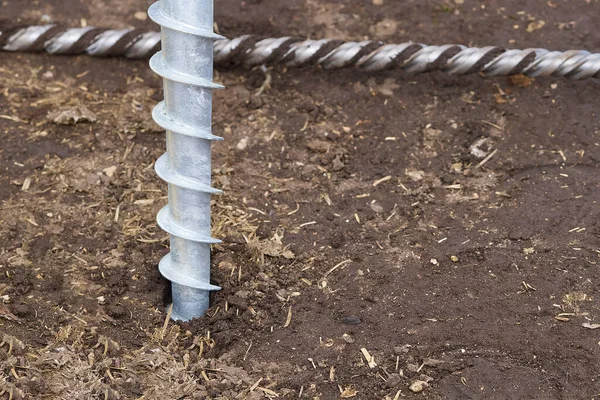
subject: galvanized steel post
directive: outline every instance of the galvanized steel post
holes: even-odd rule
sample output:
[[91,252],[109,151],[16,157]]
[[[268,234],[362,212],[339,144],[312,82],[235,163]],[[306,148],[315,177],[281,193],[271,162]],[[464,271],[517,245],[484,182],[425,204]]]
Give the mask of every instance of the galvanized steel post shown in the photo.
[[165,100],[157,105],[153,112],[153,119],[167,131],[167,152],[157,160],[155,168],[158,175],[168,183],[168,205],[158,213],[157,220],[159,226],[170,234],[170,252],[160,261],[159,268],[163,276],[171,281],[173,305],[172,316],[174,320],[189,320],[203,315],[209,306],[210,292],[221,288],[210,284],[210,245],[221,242],[210,237],[210,207],[211,195],[221,191],[211,188],[211,142],[222,139],[212,134],[212,90],[223,87],[213,83],[213,40],[224,39],[213,32],[213,0],[160,0],[149,8],[149,17],[161,26],[161,50],[150,59],[151,69],[163,78]]

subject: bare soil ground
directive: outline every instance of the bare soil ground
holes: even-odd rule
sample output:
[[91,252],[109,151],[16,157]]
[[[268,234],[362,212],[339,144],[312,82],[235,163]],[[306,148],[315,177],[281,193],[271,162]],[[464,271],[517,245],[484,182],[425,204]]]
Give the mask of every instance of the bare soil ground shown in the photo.
[[[600,314],[600,137],[598,83],[550,79],[452,77],[436,73],[412,76],[394,71],[369,76],[356,71],[270,69],[271,86],[259,93],[266,76],[259,70],[221,70],[215,79],[228,87],[215,93],[214,132],[227,140],[214,146],[214,184],[226,193],[214,199],[214,235],[225,241],[214,249],[214,282],[222,286],[207,317],[180,325],[167,321],[168,285],[157,271],[157,262],[168,250],[168,239],[155,223],[155,214],[166,202],[166,185],[154,174],[153,163],[165,149],[164,134],[151,122],[150,109],[162,98],[161,83],[143,61],[1,53],[0,64],[0,398],[63,399],[223,399],[246,398],[357,399],[600,398]],[[598,50],[600,7],[598,0],[425,1],[361,0],[217,0],[216,15],[219,32],[231,37],[244,33],[401,42],[449,43]],[[0,0],[0,27],[52,21],[69,26],[87,25],[157,29],[141,15],[151,1]]]

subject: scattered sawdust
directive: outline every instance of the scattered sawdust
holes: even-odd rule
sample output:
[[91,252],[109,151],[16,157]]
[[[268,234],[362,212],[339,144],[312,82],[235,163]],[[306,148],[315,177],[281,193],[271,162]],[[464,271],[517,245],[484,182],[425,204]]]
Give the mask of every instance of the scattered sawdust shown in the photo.
[[[14,337],[5,334],[0,345],[0,349],[4,347],[8,357],[0,359],[0,365],[4,371],[11,371],[14,377],[18,378],[17,384],[8,382],[6,377],[0,378],[1,388],[16,400],[27,398],[25,387],[21,386],[24,382],[37,382],[38,387],[45,387],[45,394],[58,398],[86,399],[90,398],[121,399],[123,394],[131,391],[145,399],[204,398],[208,396],[208,388],[219,381],[221,385],[228,385],[238,393],[253,380],[242,369],[226,365],[223,361],[202,357],[202,348],[215,346],[208,336],[191,338],[189,332],[182,332],[178,325],[172,325],[167,329],[157,329],[147,337],[146,344],[135,350],[121,348],[115,341],[95,333],[95,328],[69,325],[62,327],[56,335],[56,340],[43,349],[32,349]],[[96,345],[86,344],[96,336]],[[198,376],[205,377],[199,381]],[[190,341],[192,345],[186,346]]]
[[586,293],[578,291],[574,291],[576,292],[571,292],[564,295],[562,300],[563,304],[563,311],[568,312],[579,314],[582,312],[582,305],[585,303],[590,301],[590,297]]

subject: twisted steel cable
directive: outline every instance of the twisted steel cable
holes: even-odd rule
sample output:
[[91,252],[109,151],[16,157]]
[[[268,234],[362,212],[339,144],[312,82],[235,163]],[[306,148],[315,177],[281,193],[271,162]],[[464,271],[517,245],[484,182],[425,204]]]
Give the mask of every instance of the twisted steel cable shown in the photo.
[[[249,34],[231,39],[216,40],[214,44],[214,61],[216,65],[240,65],[253,66],[267,64],[277,64],[294,67],[318,64],[327,69],[354,67],[367,71],[376,71],[398,68],[410,73],[418,73],[439,70],[452,74],[459,75],[481,72],[489,76],[503,76],[523,74],[533,77],[550,76],[574,79],[600,78],[600,54],[583,50],[555,51],[540,49],[510,50],[495,46],[475,48],[452,44],[433,46],[418,43],[386,44],[376,41],[348,42],[328,39],[316,40],[301,40],[291,37],[259,39]],[[0,32],[0,50],[28,52],[33,51],[43,51],[53,54],[88,54],[94,56],[124,56],[128,58],[147,58],[160,48],[160,32],[145,32],[134,29],[113,30],[89,27],[65,29],[52,25],[26,27],[8,32]]]

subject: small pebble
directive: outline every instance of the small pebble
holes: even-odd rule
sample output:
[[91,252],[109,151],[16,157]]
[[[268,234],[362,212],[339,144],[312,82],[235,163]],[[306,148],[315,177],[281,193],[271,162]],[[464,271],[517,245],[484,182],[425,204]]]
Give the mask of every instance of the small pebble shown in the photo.
[[406,369],[411,372],[417,372],[419,369],[419,364],[409,363],[406,365]]
[[237,143],[236,148],[239,150],[245,150],[248,144],[249,137],[244,137]]
[[391,376],[390,376],[387,381],[386,384],[388,388],[393,388],[397,386],[401,383],[401,379],[399,375],[395,374]]
[[423,364],[430,367],[435,367],[444,363],[444,362],[445,361],[432,358],[425,358],[427,359],[423,360]]
[[130,315],[124,307],[117,305],[110,305],[106,307],[106,313],[111,317],[115,319],[118,319],[123,318]]
[[245,310],[248,308],[248,304],[247,300],[244,299],[236,296],[228,296],[227,299],[228,303],[230,307],[237,307],[238,309]]
[[345,342],[350,344],[355,342],[355,339],[350,335],[346,333],[344,333],[342,337]]
[[40,22],[43,24],[51,24],[53,21],[52,17],[46,14],[45,14],[40,18]]
[[422,381],[420,380],[416,380],[411,384],[409,388],[412,392],[416,393],[420,393],[421,392],[428,386],[427,382]]
[[139,11],[134,14],[134,18],[141,21],[144,21],[148,19],[148,16],[146,12],[144,11]]
[[370,208],[375,212],[378,213],[382,213],[384,210],[382,206],[378,204],[370,204]]
[[411,346],[407,344],[408,345],[398,346],[394,347],[394,352],[396,355],[407,354],[409,351],[409,349]]
[[341,319],[342,323],[346,324],[347,325],[357,325],[361,323],[362,321],[359,317],[355,316],[346,316]]
[[17,304],[12,307],[12,310],[13,314],[19,317],[25,317],[31,314],[32,310],[30,306],[23,304]]

